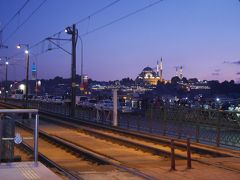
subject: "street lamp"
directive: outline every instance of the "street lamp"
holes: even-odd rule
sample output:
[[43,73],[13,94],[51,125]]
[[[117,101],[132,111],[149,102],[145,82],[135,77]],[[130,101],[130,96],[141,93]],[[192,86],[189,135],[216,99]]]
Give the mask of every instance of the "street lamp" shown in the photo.
[[80,88],[83,88],[83,42],[81,36],[78,36],[80,40],[81,44],[81,83]]
[[9,61],[8,63],[7,59],[6,57],[5,68],[5,102],[7,97],[7,91],[8,93],[7,88],[8,90],[7,86],[8,74],[8,67]]
[[[78,35],[78,32],[77,35],[80,40],[81,44],[81,83],[80,88],[84,87],[83,86],[83,77],[84,79],[83,74],[83,41],[81,37],[81,36]],[[73,32],[74,32],[72,27],[68,27],[64,29],[65,33],[69,34],[73,34]]]
[[71,114],[74,118],[75,113],[76,99],[76,48],[78,37],[78,31],[75,24],[74,23],[72,27],[67,27],[65,30],[66,33],[70,35],[71,35],[72,47],[72,51],[71,55],[72,55],[71,76],[71,92],[72,90],[71,99]]
[[37,95],[38,91],[38,87],[39,89],[41,85],[41,81],[39,80],[37,81],[36,82],[36,86],[35,84],[36,88],[35,86],[36,94],[36,98],[38,94]]
[[29,45],[27,44],[19,44],[16,46],[18,49],[22,48],[23,45],[26,49],[25,48],[26,60],[26,108],[28,105],[28,97],[29,87],[28,83],[29,79]]

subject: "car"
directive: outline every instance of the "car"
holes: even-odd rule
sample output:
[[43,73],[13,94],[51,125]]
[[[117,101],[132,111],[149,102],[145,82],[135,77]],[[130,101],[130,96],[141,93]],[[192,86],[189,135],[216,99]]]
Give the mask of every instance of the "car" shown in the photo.
[[83,106],[94,108],[92,107],[96,107],[97,103],[97,100],[95,99],[89,99],[83,102]]
[[88,99],[88,97],[86,96],[79,96],[77,97],[76,98],[76,104],[81,106],[85,106],[84,105]]
[[98,109],[103,110],[113,110],[113,102],[110,100],[102,100],[98,103],[97,104],[95,107]]

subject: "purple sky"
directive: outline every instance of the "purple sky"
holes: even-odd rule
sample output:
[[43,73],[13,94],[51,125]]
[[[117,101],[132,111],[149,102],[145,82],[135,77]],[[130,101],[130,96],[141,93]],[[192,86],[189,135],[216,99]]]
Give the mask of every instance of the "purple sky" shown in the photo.
[[[240,2],[236,0],[165,0],[155,6],[119,22],[105,28],[83,37],[84,51],[84,73],[93,79],[100,80],[111,80],[120,79],[126,77],[135,78],[142,70],[145,66],[155,67],[157,60],[163,57],[164,75],[165,79],[169,79],[175,75],[175,66],[182,65],[184,74],[187,78],[194,77],[201,79],[234,80],[239,81],[240,75],[238,75],[240,64]],[[47,0],[45,4],[32,16],[30,20],[15,33],[10,39],[5,42],[9,47],[8,49],[0,49],[0,56],[11,56],[22,51],[16,49],[15,45],[20,42],[32,45],[53,34],[112,2],[114,0]],[[36,61],[38,66],[38,78],[52,78],[56,76],[70,77],[71,56],[60,50],[50,51],[38,56],[34,55],[40,53],[49,46],[46,41],[44,45],[41,44],[35,48],[31,49],[31,62]],[[103,12],[77,25],[80,35],[153,2],[157,0],[122,0]],[[25,0],[0,0],[0,22],[3,26],[20,7],[24,4]],[[3,32],[3,40],[7,38],[11,32],[42,2],[39,0],[31,0],[26,7]],[[25,66],[24,54],[22,53],[10,61],[9,74],[11,80],[22,80],[25,76],[24,70]],[[80,74],[80,42],[78,42],[77,55],[77,73]],[[0,68],[0,80],[4,79],[4,69]],[[70,51],[72,47],[68,44],[63,47]]]

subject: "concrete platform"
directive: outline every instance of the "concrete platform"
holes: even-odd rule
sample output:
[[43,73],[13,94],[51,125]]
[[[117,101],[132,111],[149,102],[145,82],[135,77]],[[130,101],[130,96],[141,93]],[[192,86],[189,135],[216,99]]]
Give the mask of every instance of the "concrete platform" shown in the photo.
[[7,180],[22,180],[20,179],[28,180],[33,179],[35,180],[40,179],[44,179],[48,180],[49,179],[60,180],[61,178],[59,177],[41,163],[39,161],[37,165],[33,162],[14,162],[12,163],[1,163],[0,166],[0,179]]

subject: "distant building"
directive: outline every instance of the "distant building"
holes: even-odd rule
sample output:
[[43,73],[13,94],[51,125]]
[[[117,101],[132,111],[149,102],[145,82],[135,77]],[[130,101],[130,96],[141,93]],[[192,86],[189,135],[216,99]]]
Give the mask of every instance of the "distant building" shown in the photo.
[[169,81],[164,80],[163,75],[163,66],[162,59],[161,57],[161,60],[160,65],[157,60],[157,64],[156,71],[154,71],[154,69],[150,67],[145,67],[142,71],[138,76],[136,80],[138,83],[142,83],[141,82],[145,84],[156,85],[157,85],[158,81],[166,83],[167,82]]
[[36,65],[33,61],[32,68],[32,80],[36,80],[37,76],[37,70]]

